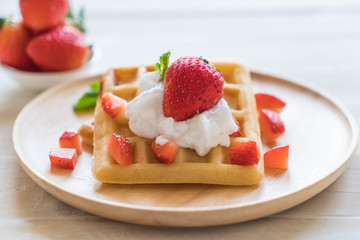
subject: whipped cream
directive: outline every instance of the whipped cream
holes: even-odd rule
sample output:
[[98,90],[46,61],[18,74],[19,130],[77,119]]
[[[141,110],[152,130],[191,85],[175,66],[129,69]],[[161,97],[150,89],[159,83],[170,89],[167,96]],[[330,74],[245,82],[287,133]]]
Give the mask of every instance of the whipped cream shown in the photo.
[[140,91],[143,92],[150,90],[152,88],[163,85],[162,84],[162,82],[160,82],[160,72],[158,71],[152,71],[154,72],[150,72],[146,73],[139,79],[138,84]]
[[157,137],[155,141],[157,143],[155,144],[164,145],[168,142],[170,141],[167,139],[162,135],[161,135]]
[[[213,108],[196,115],[191,118],[184,121],[177,122],[171,117],[165,117],[162,110],[163,94],[163,86],[158,81],[160,74],[157,79],[154,73],[145,75],[139,81],[139,86],[145,91],[128,103],[125,112],[125,117],[129,119],[129,127],[137,135],[148,138],[155,138],[161,136],[157,141],[160,145],[165,144],[168,140],[176,142],[181,147],[194,149],[200,156],[206,155],[211,149],[219,144],[228,147],[230,143],[230,139],[229,135],[237,130],[237,126],[232,118],[231,111],[226,101],[222,98]],[[152,87],[150,81],[154,82]]]

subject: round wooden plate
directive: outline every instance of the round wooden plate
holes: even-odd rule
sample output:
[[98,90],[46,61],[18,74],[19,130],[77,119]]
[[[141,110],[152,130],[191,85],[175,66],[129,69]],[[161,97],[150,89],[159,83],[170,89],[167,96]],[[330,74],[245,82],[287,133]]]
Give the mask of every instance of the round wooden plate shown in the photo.
[[186,226],[191,227],[227,224],[255,219],[279,212],[294,206],[312,197],[324,189],[339,177],[346,167],[357,144],[358,134],[356,123],[348,111],[332,98],[320,91],[297,82],[252,71],[254,92],[264,92],[274,94],[288,103],[281,114],[287,132],[278,140],[277,145],[290,144],[289,165],[288,170],[266,169],[264,178],[259,185],[251,186],[226,186],[191,184],[165,185],[118,185],[104,184],[94,179],[91,172],[91,149],[87,149],[80,155],[78,164],[74,170],[64,170],[51,167],[48,155],[50,148],[58,147],[58,139],[64,130],[77,130],[83,122],[92,117],[92,112],[76,113],[72,110],[72,106],[83,93],[88,90],[90,84],[100,77],[93,77],[63,84],[47,90],[32,101],[21,111],[14,125],[13,132],[13,144],[22,166],[29,176],[44,189],[57,198],[75,207],[94,214],[117,220],[140,224],[163,226]]

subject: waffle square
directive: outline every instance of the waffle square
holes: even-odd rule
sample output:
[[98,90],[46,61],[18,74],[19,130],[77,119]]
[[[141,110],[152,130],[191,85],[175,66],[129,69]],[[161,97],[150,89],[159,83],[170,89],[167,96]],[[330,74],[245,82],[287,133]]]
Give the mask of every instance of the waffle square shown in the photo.
[[[130,129],[126,119],[120,123],[115,121],[102,110],[101,99],[103,95],[110,92],[128,101],[140,94],[137,82],[141,75],[150,71],[154,71],[154,66],[123,67],[108,70],[101,78],[101,87],[95,111],[94,136],[92,170],[94,177],[101,182],[122,184],[169,183],[196,183],[230,185],[252,185],[260,182],[264,174],[263,158],[261,152],[262,147],[255,100],[252,92],[250,74],[245,66],[237,62],[216,62],[212,64],[223,74],[225,82],[224,89],[224,97],[231,109],[232,115],[238,120],[241,130],[241,137],[231,137],[231,147],[241,142],[256,141],[260,151],[260,159],[257,165],[248,166],[232,165],[228,155],[228,148],[219,145],[215,147],[205,156],[200,156],[192,149],[180,147],[173,163],[165,164],[158,162],[153,155],[151,148],[153,139],[148,139],[135,135]],[[131,143],[133,152],[133,164],[125,166],[117,164],[108,153],[106,148],[108,139],[112,133],[117,133],[129,139]]]

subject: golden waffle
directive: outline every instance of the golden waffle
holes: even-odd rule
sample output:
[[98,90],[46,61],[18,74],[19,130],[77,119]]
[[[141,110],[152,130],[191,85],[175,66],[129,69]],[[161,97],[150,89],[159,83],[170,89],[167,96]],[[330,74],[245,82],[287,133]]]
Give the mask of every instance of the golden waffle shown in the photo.
[[82,124],[82,125],[78,130],[78,132],[81,137],[84,144],[91,146],[93,146],[93,142],[94,126],[94,120],[92,119]]
[[[231,147],[238,143],[251,140],[256,141],[260,151],[260,160],[257,165],[249,166],[231,165],[228,154],[228,148],[219,145],[215,147],[205,156],[200,156],[192,149],[180,147],[173,163],[169,164],[159,163],[154,157],[151,149],[151,145],[154,139],[148,139],[135,135],[129,128],[127,118],[116,122],[102,110],[100,98],[105,94],[109,92],[129,101],[140,94],[137,84],[137,81],[142,74],[154,70],[154,66],[127,67],[112,69],[102,76],[99,97],[95,110],[94,143],[92,170],[93,174],[97,180],[107,183],[135,184],[150,183],[198,183],[232,185],[250,185],[258,183],[262,179],[264,172],[263,161],[261,151],[261,141],[255,101],[251,87],[251,82],[249,72],[246,67],[236,62],[221,62],[213,64],[223,75],[225,81],[224,90],[224,97],[227,101],[233,115],[239,122],[241,129],[241,137],[231,137]],[[118,164],[107,152],[107,141],[112,133],[116,133],[126,137],[130,140],[133,152],[133,164],[125,166]]]

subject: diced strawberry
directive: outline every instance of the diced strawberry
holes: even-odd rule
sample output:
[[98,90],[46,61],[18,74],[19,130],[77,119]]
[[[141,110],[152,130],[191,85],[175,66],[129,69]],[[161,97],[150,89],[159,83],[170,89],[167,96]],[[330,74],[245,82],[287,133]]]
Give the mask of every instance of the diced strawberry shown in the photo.
[[264,109],[259,111],[259,121],[261,132],[262,137],[265,142],[274,142],[283,134],[285,130],[283,122],[281,119],[279,114],[273,111]]
[[263,110],[261,109],[266,109],[274,111],[280,113],[286,104],[285,102],[278,98],[272,95],[267,94],[263,93],[258,93],[254,95],[256,96],[255,97],[258,111]]
[[230,136],[233,137],[241,137],[241,131],[239,123],[234,117],[232,117],[234,121],[238,127],[238,130],[231,134]]
[[264,164],[265,168],[272,168],[287,169],[288,167],[289,146],[290,145],[285,145],[287,146],[282,146],[271,149],[264,154]]
[[54,148],[50,150],[49,157],[52,164],[56,167],[68,169],[74,169],[77,163],[77,158],[76,149],[72,148]]
[[228,152],[231,164],[246,166],[249,166],[257,164],[259,162],[260,154],[259,150],[255,141],[249,141],[247,142],[242,142],[230,148],[229,148]]
[[156,139],[155,139],[152,144],[152,151],[156,159],[163,163],[168,163],[166,164],[172,163],[175,158],[176,155],[179,147],[175,142],[169,141],[166,143],[162,145],[156,143]]
[[107,150],[109,154],[113,157],[115,161],[122,165],[129,165],[131,164],[133,159],[133,155],[130,141],[126,138],[120,135],[113,133],[110,137],[107,144]]
[[126,108],[127,101],[111,93],[108,93],[104,95],[102,99],[102,107],[106,113],[112,117],[114,119],[123,116]]
[[82,146],[80,137],[78,133],[65,131],[61,136],[59,139],[59,144],[60,148],[74,148],[77,150],[77,154],[80,154],[82,151]]

